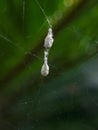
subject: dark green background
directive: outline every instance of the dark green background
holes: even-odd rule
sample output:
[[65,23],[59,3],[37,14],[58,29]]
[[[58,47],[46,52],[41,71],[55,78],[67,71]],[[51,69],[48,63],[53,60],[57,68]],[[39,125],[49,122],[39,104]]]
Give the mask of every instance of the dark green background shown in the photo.
[[49,58],[50,74],[46,77],[41,77],[40,70],[43,63],[43,53],[44,49],[43,46],[45,37],[47,33],[49,26],[47,23],[46,19],[35,0],[0,0],[0,130],[98,130],[98,63],[98,50],[98,0],[39,0],[40,5],[44,9],[46,14],[51,22],[53,26],[54,42],[53,46],[50,51]]

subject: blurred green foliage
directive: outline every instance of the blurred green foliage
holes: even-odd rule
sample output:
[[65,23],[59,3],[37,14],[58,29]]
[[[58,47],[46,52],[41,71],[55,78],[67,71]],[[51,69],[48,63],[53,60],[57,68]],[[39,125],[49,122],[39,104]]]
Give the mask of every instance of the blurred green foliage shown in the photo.
[[39,0],[39,2],[53,26],[54,38],[54,44],[50,52],[49,56],[50,72],[49,76],[45,78],[41,76],[40,71],[41,67],[43,63],[43,45],[44,39],[47,33],[49,26],[43,13],[38,5],[36,0],[1,0],[0,3],[0,67],[0,130],[66,130],[98,130],[97,122],[98,124],[98,66],[98,56],[97,52],[98,46],[98,28],[97,30],[98,22],[98,0],[91,0],[87,1],[83,0],[55,0],[51,1],[47,0]]

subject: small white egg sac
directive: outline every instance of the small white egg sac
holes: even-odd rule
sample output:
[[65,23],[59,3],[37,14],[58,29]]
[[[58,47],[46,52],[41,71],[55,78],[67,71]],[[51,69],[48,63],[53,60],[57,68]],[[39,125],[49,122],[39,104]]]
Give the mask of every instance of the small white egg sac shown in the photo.
[[41,69],[41,73],[43,77],[44,75],[46,77],[49,73],[49,67],[47,63],[44,63]]

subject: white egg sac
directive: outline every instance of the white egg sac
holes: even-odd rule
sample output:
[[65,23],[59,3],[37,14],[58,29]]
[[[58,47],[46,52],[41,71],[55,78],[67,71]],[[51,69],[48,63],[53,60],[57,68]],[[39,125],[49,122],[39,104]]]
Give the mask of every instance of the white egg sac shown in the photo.
[[47,76],[49,73],[49,67],[47,63],[44,63],[41,69],[41,72],[42,76]]

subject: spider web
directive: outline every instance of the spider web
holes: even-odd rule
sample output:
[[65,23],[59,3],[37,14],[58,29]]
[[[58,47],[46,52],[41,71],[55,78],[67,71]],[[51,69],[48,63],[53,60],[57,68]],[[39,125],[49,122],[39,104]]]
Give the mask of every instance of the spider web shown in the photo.
[[[43,61],[43,58],[39,56],[34,53],[33,53],[30,51],[26,51],[24,47],[16,43],[10,39],[5,35],[0,34],[0,37],[6,41],[11,47],[15,47],[16,48],[21,50],[19,51],[21,51],[25,54],[29,54],[29,55],[38,59],[39,60]],[[47,22],[49,26],[49,27],[53,27],[52,26],[48,17],[46,14],[45,10],[41,7],[41,5],[38,0],[33,0],[35,1],[35,5],[36,3],[40,9],[46,20],[39,29],[38,33],[40,33],[40,32],[44,27],[46,23]],[[4,121],[2,116],[2,121],[0,121],[2,125],[0,125],[0,128],[6,129],[10,127],[11,128],[20,130],[22,128],[17,127],[19,128],[15,128],[15,125],[9,121],[6,121],[4,118]],[[40,85],[36,93],[36,99],[35,97],[36,103],[36,105],[40,104],[40,99],[41,91],[43,84],[43,79],[41,76],[41,80]],[[22,13],[23,27],[23,31],[24,33],[24,28],[25,14],[25,6],[26,2],[27,1],[23,0],[23,4],[22,8],[23,6]],[[28,105],[26,104],[34,102],[32,100],[32,96],[31,98],[27,98],[25,102],[25,100],[19,101],[21,102],[20,105]],[[33,129],[34,127],[35,126],[30,126],[29,129]],[[28,116],[27,114],[27,121],[30,115],[30,112]],[[29,65],[29,69],[31,70],[32,69]],[[29,38],[31,37],[33,36],[29,36]],[[51,63],[50,66],[52,66]],[[47,2],[46,0],[45,3]],[[43,42],[44,44],[44,41]],[[54,69],[54,66],[53,67]]]
[[[43,78],[41,78],[39,82],[39,87],[35,90],[35,92],[36,90],[35,95],[31,96],[31,94],[24,98],[24,96],[26,92],[26,91],[25,89],[22,93],[22,96],[18,99],[19,101],[15,106],[11,108],[11,110],[14,114],[15,111],[13,109],[17,108],[21,108],[21,110],[17,110],[16,113],[18,113],[18,111],[24,111],[23,109],[25,108],[27,110],[26,107],[31,106],[31,108],[29,108],[30,111],[23,112],[25,113],[26,121],[26,122],[28,126],[26,127],[24,124],[25,124],[22,120],[17,126],[19,127],[15,128],[16,127],[14,123],[10,123],[9,121],[6,121],[4,125],[9,126],[7,127],[12,127],[14,129],[23,130],[21,129],[25,130],[29,130],[33,129],[35,130],[36,128],[36,127],[40,126],[40,120],[36,119],[35,120],[33,125],[33,123],[29,124],[30,119],[31,121],[32,115],[32,110],[37,108],[39,112],[39,109],[41,109],[41,104],[43,101],[42,91],[44,90],[44,94],[45,92],[47,96],[47,98],[49,94],[54,93],[54,95],[56,99],[55,102],[57,99],[57,97],[59,97],[58,91],[60,91],[60,89],[54,87],[54,90],[53,90],[49,92],[49,89],[47,84],[46,86]],[[18,48],[24,52],[42,61],[44,61],[42,60],[44,59],[39,56],[35,54],[33,54],[29,51],[25,51],[25,50],[21,45],[20,47],[17,43],[13,44],[14,42],[10,40],[10,39],[5,36],[1,34],[0,33],[0,37],[7,41],[9,44],[15,46],[17,48]],[[71,83],[67,84],[69,88],[68,87],[65,91],[65,87],[63,86],[62,92],[61,90],[61,95],[65,93],[63,93],[64,90],[64,92],[70,89],[71,89],[71,92],[74,93],[74,85],[77,92],[79,88],[80,87],[82,86],[78,86],[78,82],[83,82],[79,79],[75,81],[74,82],[72,78],[71,81],[72,79],[72,83],[71,85],[69,84]],[[75,28],[77,27],[72,27],[74,28],[69,28],[69,30],[74,32],[78,38],[79,37],[83,36],[83,34],[77,29]],[[42,11],[45,15],[46,19],[45,23],[47,21],[49,22],[47,23],[50,23],[48,18],[45,12],[41,6],[38,2],[38,1],[35,0],[39,6],[39,9],[40,7]],[[98,106],[97,101],[94,100],[97,100],[95,96],[92,97],[94,97],[93,99],[90,95],[89,97],[90,99],[88,100],[92,100],[92,101],[96,106],[97,108]],[[24,23],[25,7],[25,0],[23,2],[23,21]],[[56,80],[58,81],[57,83],[63,82],[62,83],[61,85],[65,85],[64,84],[65,81],[62,80],[64,78],[63,75],[61,81],[59,82],[57,78]],[[87,89],[89,89],[87,86],[85,90],[87,90],[85,95],[89,96],[89,90]],[[59,120],[60,120],[59,117],[60,116],[59,113],[56,118]],[[40,29],[39,28],[39,32],[44,26],[45,22]],[[88,40],[91,41],[91,40],[90,36]],[[85,69],[83,73],[85,76]],[[68,80],[69,79],[65,79],[63,80]],[[65,99],[66,97],[67,96],[63,97]],[[78,76],[75,77],[78,78]],[[56,112],[58,113],[58,111]],[[60,75],[61,77],[61,74]],[[71,86],[72,85],[72,88]],[[53,97],[53,94],[52,95]],[[73,99],[72,100],[73,102]],[[24,125],[24,128],[23,126]],[[22,129],[21,127],[22,126]]]
[[[0,34],[0,37],[6,41],[8,44],[9,42],[9,45],[18,49],[21,49],[19,50],[25,54],[27,54],[38,59],[39,60],[43,61],[43,58],[36,54],[31,52],[32,51],[26,51],[26,49],[22,46],[17,43],[16,43],[10,39],[5,35]],[[37,7],[41,9],[40,10],[45,18],[46,20],[39,29],[38,33],[40,33],[40,32],[44,27],[46,23],[47,22],[50,28],[51,27],[52,27],[51,23],[47,15],[46,14],[45,10],[41,7],[41,5],[38,0],[34,0],[36,5],[39,6]],[[25,10],[26,2],[27,1],[23,0],[23,6],[21,7],[23,7],[22,11],[22,15],[23,27],[23,31],[24,33],[24,29],[25,15]],[[30,38],[31,37],[33,36],[26,36]],[[32,69],[30,66],[28,67],[31,69]],[[51,63],[50,66],[52,66]],[[46,1],[45,2],[46,4]],[[44,41],[43,42],[44,44]],[[43,49],[43,46],[42,47]]]

